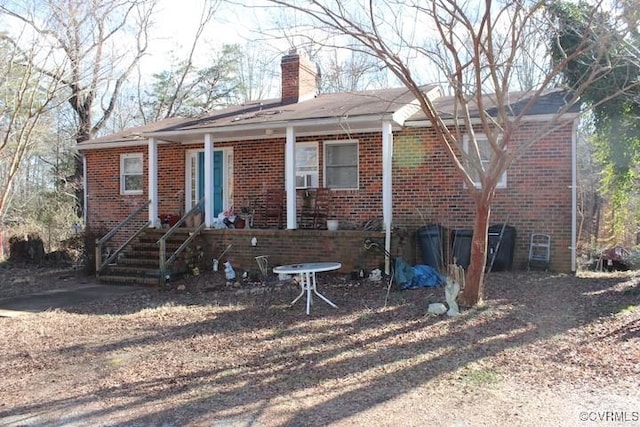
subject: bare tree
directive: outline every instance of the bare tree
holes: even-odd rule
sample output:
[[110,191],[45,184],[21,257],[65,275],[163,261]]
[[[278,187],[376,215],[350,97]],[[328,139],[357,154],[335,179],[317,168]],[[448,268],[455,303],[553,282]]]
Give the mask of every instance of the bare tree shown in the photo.
[[[30,163],[31,158],[48,130],[48,114],[51,109],[59,107],[60,97],[58,82],[41,73],[32,63],[37,56],[39,63],[53,64],[54,60],[51,51],[28,40],[23,40],[24,32],[21,37],[10,39],[0,36],[0,51],[4,60],[0,64],[0,161],[0,212],[0,222],[5,218],[15,193],[15,183],[21,170]],[[18,48],[15,42],[20,42],[22,47]]]
[[154,121],[164,118],[173,117],[179,114],[190,93],[204,79],[198,72],[195,62],[199,46],[202,41],[205,30],[211,22],[221,4],[221,0],[206,0],[201,3],[202,8],[199,12],[199,19],[193,35],[189,49],[185,59],[180,59],[179,55],[172,53],[172,57],[169,61],[173,68],[155,75],[157,83],[152,93],[155,105],[149,110],[143,103],[147,97],[142,95],[143,89],[139,88],[140,113],[142,114],[144,122]]
[[204,57],[208,58],[207,66],[203,67],[197,66],[187,61],[182,61],[176,58],[172,63],[172,68],[153,74],[150,89],[142,91],[139,105],[145,122],[154,121],[163,118],[181,116],[195,116],[218,107],[237,102],[242,92],[239,75],[240,65],[242,61],[242,53],[237,45],[223,45],[220,51],[214,50]]
[[267,98],[273,96],[278,84],[280,52],[270,48],[265,48],[264,43],[256,42],[247,42],[243,48],[243,54],[239,66],[238,75],[241,93],[239,101],[245,102]]
[[[388,0],[384,2],[348,3],[322,1],[270,0],[275,4],[287,7],[291,11],[312,19],[314,25],[334,34],[347,35],[357,43],[351,49],[376,57],[414,94],[440,142],[463,180],[476,209],[470,262],[462,302],[471,306],[482,300],[483,294],[488,229],[492,204],[500,178],[513,162],[538,141],[559,127],[567,126],[567,115],[578,101],[580,96],[593,82],[606,77],[609,70],[600,59],[608,57],[604,41],[611,40],[604,30],[600,41],[579,34],[575,51],[564,51],[564,57],[547,67],[546,52],[528,51],[523,48],[523,41],[535,36],[539,40],[549,40],[549,29],[553,27],[542,1],[472,2],[465,3],[454,0],[437,0],[432,2]],[[572,60],[588,49],[598,55],[584,80],[568,94],[565,106],[537,128],[524,144],[514,144],[513,138],[536,103],[559,82],[562,72]],[[441,113],[421,89],[428,78],[430,69],[438,70],[446,79],[453,96],[453,125],[447,123]],[[532,87],[516,110],[512,108],[511,92],[516,84],[523,58],[531,64],[545,63],[545,73],[539,72],[537,81],[526,84]],[[481,133],[487,136],[489,152],[484,154],[476,136]],[[592,25],[596,34],[599,23],[595,16],[601,4],[595,4]],[[464,147],[462,135],[467,135],[468,149]]]
[[319,52],[318,55],[320,62],[319,66],[322,71],[322,75],[320,91],[324,93],[335,92],[343,92],[382,88],[387,86],[386,72],[377,59],[358,51],[332,48],[325,52]]
[[[41,62],[39,56],[31,57],[31,66],[55,81],[67,91],[68,104],[75,113],[76,129],[75,139],[78,143],[89,139],[98,133],[112,114],[121,90],[127,78],[147,50],[149,29],[155,2],[151,0],[97,0],[93,1],[77,0],[33,0],[25,2],[0,3],[0,12],[8,23],[22,23],[28,27],[34,40],[41,46],[48,46],[55,50],[56,66]],[[78,157],[74,179],[78,195],[81,195],[82,164]],[[7,37],[15,37],[10,32]],[[83,198],[78,197],[80,204]]]

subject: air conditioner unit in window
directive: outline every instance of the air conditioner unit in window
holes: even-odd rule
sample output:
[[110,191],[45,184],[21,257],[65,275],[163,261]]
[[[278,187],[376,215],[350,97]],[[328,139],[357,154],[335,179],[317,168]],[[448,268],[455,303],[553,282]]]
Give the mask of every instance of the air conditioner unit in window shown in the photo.
[[305,174],[303,175],[297,175],[296,178],[296,187],[299,188],[309,188],[314,187],[314,175],[312,174]]

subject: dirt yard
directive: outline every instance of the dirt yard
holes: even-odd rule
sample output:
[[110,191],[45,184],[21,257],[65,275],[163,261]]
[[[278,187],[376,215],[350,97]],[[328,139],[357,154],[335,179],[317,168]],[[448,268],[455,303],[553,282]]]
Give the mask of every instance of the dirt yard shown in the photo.
[[[442,288],[391,292],[385,306],[386,283],[353,282],[337,275],[325,280],[319,289],[338,305],[337,310],[316,299],[310,316],[305,316],[303,304],[288,305],[298,292],[295,286],[287,285],[268,293],[255,286],[225,288],[221,276],[202,276],[185,284],[186,290],[141,289],[125,297],[15,318],[0,318],[0,425],[46,426],[321,426],[484,426],[523,425],[601,426],[640,425],[640,278],[628,273],[573,276],[521,272],[491,274],[486,281],[486,305],[452,318],[426,315],[427,303],[445,301]],[[32,272],[0,269],[0,298],[70,282],[68,273],[35,276]]]

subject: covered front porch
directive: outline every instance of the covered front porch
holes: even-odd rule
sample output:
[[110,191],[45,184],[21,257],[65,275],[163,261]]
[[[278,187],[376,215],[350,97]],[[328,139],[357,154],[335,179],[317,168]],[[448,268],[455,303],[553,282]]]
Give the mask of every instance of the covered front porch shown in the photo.
[[[378,230],[341,230],[335,231],[312,229],[217,229],[205,229],[203,224],[197,227],[185,227],[183,219],[170,229],[149,227],[146,223],[117,250],[108,250],[114,229],[96,242],[96,273],[103,281],[111,283],[135,283],[149,285],[161,284],[185,276],[196,276],[203,272],[215,270],[214,264],[223,271],[222,262],[230,262],[237,274],[255,273],[258,269],[257,257],[267,257],[269,266],[315,262],[341,262],[340,274],[357,274],[360,278],[367,277],[373,269],[383,270],[387,259],[384,248],[385,234]],[[391,255],[401,257],[411,262],[416,258],[415,232],[408,230],[395,230],[391,235]],[[139,211],[140,216],[147,213]],[[135,213],[130,218],[138,217]]]
[[[258,142],[264,140],[265,132],[275,141],[284,142],[284,149],[273,150],[272,155],[274,162],[270,167],[279,168],[280,180],[271,184],[272,188],[283,193],[283,227],[286,231],[303,233],[299,221],[301,210],[299,201],[301,188],[297,183],[296,156],[297,135],[306,137],[317,134],[334,135],[342,130],[333,118],[323,125],[314,121],[313,125],[298,123],[294,126],[284,126],[280,123],[266,130],[264,126],[244,128],[235,126],[233,130],[211,128],[187,134],[182,130],[174,135],[171,131],[153,132],[148,135],[148,161],[147,176],[149,201],[148,218],[151,227],[161,228],[163,224],[160,219],[164,213],[161,207],[161,198],[167,195],[160,189],[163,184],[160,179],[176,180],[176,176],[167,176],[161,169],[160,152],[159,147],[164,144],[180,144],[188,147],[185,171],[184,200],[184,212],[193,209],[195,201],[200,200],[204,230],[220,232],[218,213],[222,210],[234,209],[236,214],[240,214],[246,197],[251,194],[265,193],[265,182],[255,184],[250,188],[242,182],[254,171],[242,169],[243,157],[251,154],[250,148],[243,152],[232,141],[242,141],[250,147],[253,141]],[[382,120],[363,120],[355,130],[373,132],[378,135],[378,154],[381,158],[379,169],[376,173],[381,179],[377,200],[381,207],[367,212],[369,218],[382,218],[384,232],[376,232],[375,238],[387,252],[391,252],[391,234],[393,218],[392,200],[393,196],[392,180],[393,126],[396,120]],[[195,185],[192,165],[196,165],[193,146],[200,143],[198,165],[201,177]],[[361,191],[357,188],[329,188],[331,192],[337,196]],[[304,253],[313,258],[312,244],[319,244],[313,237],[308,244],[302,244],[303,252],[297,251],[293,254]],[[323,239],[343,240],[347,234],[328,234]],[[382,266],[383,272],[390,273],[390,261],[387,256]],[[328,183],[319,181],[309,190],[328,187]],[[225,149],[222,166],[224,171],[220,173],[220,163],[216,158]],[[234,230],[233,236],[238,236],[244,230]],[[220,188],[227,193],[220,197]],[[255,230],[261,234],[269,231]],[[246,239],[245,246],[249,244],[250,239]],[[359,247],[363,240],[359,238]],[[267,199],[263,194],[263,202]]]

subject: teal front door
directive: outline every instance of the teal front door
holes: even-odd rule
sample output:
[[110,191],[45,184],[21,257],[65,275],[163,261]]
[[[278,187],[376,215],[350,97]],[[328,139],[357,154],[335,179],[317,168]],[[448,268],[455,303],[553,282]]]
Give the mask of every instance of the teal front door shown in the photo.
[[[214,151],[213,160],[213,169],[214,179],[213,190],[214,212],[214,217],[217,217],[219,213],[223,210],[223,151]],[[198,165],[198,169],[197,200],[200,200],[204,195],[204,181],[205,177],[204,158],[204,152],[199,152],[197,157]]]

